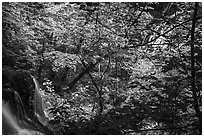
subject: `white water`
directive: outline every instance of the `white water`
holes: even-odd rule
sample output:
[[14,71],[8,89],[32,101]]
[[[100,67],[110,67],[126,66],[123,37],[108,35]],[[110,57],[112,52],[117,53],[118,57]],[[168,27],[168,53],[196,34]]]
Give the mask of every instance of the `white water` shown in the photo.
[[[11,104],[11,102],[9,101],[4,101],[6,100],[2,99],[2,124],[3,134],[18,135],[39,135],[43,134],[41,133],[40,132],[27,129],[24,129],[20,123],[24,122],[23,121],[23,119],[27,118],[25,114],[25,112],[22,101],[19,95],[15,90],[14,92],[14,97],[12,99],[16,102]],[[16,107],[16,109],[14,113],[14,109],[11,108],[15,108]],[[15,106],[13,106],[14,104]]]
[[[16,130],[16,131],[18,134],[21,130],[21,128],[18,124],[14,116],[15,115],[12,115],[9,103],[4,101],[3,99],[2,101],[2,110],[3,118],[5,118],[6,122],[10,125],[11,125],[14,130]],[[2,125],[3,127],[3,124]]]
[[[6,101],[2,99],[2,124],[3,134],[24,135],[41,135],[43,134],[37,131],[26,129],[23,128],[22,125],[18,125],[23,121],[20,121],[22,117],[23,118],[27,118],[25,114],[22,101],[18,93],[16,92],[14,92],[14,97],[13,99],[17,102],[14,104],[12,104],[8,101]],[[48,119],[47,118],[42,108],[42,100],[41,96],[39,92],[40,90],[37,80],[32,76],[33,80],[33,81],[35,84],[35,91],[34,95],[35,107],[35,113],[38,117],[40,122],[44,125],[46,124]],[[12,105],[16,105],[17,110],[14,112],[12,111],[14,106]]]
[[46,116],[43,110],[42,105],[42,99],[40,93],[39,94],[40,88],[38,82],[31,74],[31,76],[35,85],[35,89],[34,98],[35,113],[39,120],[43,125],[47,125],[48,118]]
[[8,125],[7,126],[7,129],[3,129],[8,131],[5,131],[8,133],[6,134],[10,134],[25,135],[39,135],[43,134],[37,131],[34,131],[26,129],[21,128],[19,124],[18,125],[18,121],[17,117],[12,114],[11,109],[10,103],[3,100],[2,101],[2,116],[4,120],[3,122],[2,120],[2,126],[6,126],[4,124]]
[[25,113],[22,101],[20,96],[15,90],[14,92],[15,98],[15,102],[16,100],[18,104],[16,104],[17,106],[17,115],[20,120],[20,116],[23,116],[25,119]]

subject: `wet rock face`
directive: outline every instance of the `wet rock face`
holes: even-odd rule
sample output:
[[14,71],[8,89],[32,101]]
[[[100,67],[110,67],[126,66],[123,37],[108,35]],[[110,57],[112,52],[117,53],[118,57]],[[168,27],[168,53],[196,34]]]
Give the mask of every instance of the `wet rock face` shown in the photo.
[[[11,101],[8,101],[2,100],[2,134],[5,135],[39,135],[43,134],[42,131],[40,132],[33,128],[30,124],[26,123],[26,118],[27,118],[25,114],[24,114],[22,109],[21,109],[17,107],[21,107],[17,104],[11,104]],[[14,106],[19,109],[16,109],[15,112],[13,111],[14,107],[12,106]],[[17,96],[17,91],[16,94]],[[17,100],[19,100],[18,98]],[[18,103],[20,103],[19,101]]]
[[34,84],[31,78],[29,73],[25,72],[12,70],[12,69],[7,67],[2,69],[2,89],[4,90],[3,95],[3,99],[8,99],[11,92],[8,92],[12,90],[13,90],[17,92],[20,96],[21,99],[24,106],[28,108],[25,109],[30,109],[32,108],[31,104],[30,100],[31,102],[34,92]]
[[[6,104],[11,104],[7,107],[3,109],[2,108],[3,117],[2,124],[2,130],[4,131],[3,134],[21,134],[21,129],[25,129],[27,130],[23,130],[22,134],[26,133],[31,134],[36,133],[43,133],[48,134],[45,132],[51,132],[47,128],[40,123],[34,111],[33,101],[34,97],[35,87],[33,80],[28,72],[18,71],[16,71],[10,68],[3,68],[2,71],[2,101]],[[10,112],[9,113],[13,116],[8,117],[7,115],[8,114],[3,112],[4,111],[8,111],[8,108]],[[14,125],[13,124],[20,127],[17,131]],[[12,119],[12,117],[14,122],[7,122]],[[51,134],[53,133],[48,133]]]

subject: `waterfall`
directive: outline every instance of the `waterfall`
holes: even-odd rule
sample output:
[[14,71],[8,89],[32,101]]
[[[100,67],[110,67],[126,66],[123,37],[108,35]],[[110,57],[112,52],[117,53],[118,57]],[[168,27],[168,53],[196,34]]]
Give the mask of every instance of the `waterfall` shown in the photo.
[[35,86],[34,99],[33,97],[34,101],[34,105],[35,113],[39,120],[43,125],[47,125],[48,119],[46,116],[44,110],[43,112],[42,103],[42,98],[39,92],[40,92],[40,88],[37,80],[31,75],[32,78]]
[[[10,101],[4,101],[6,100],[2,99],[2,132],[3,134],[16,135],[14,134],[21,135],[30,135],[43,134],[37,131],[34,131],[22,128],[24,126],[20,126],[19,123],[20,121],[21,123],[23,119],[20,119],[20,117],[23,118],[25,118],[25,114],[22,105],[23,105],[20,97],[18,93],[16,92],[14,92],[14,96],[15,104],[14,104]],[[17,113],[17,116],[15,116],[13,110],[15,106],[13,105],[16,105],[15,113]]]
[[18,119],[22,119],[23,120],[24,119],[26,115],[25,114],[23,103],[19,94],[15,91],[14,92],[14,100],[17,104],[16,107]]
[[[2,115],[3,113],[2,118],[3,116],[2,120],[3,134],[14,134],[20,132],[21,128],[18,124],[17,121],[11,111],[10,103],[3,100],[2,101]],[[4,132],[4,127],[6,124],[6,128]]]

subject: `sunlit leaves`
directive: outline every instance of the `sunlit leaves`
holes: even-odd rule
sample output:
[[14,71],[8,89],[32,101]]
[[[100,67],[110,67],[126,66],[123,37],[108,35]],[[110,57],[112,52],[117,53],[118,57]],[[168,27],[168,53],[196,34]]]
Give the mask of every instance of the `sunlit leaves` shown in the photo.
[[[192,101],[192,95],[190,89],[190,45],[195,43],[196,79],[196,86],[200,92],[202,85],[201,78],[202,58],[201,41],[202,33],[201,20],[197,20],[195,36],[195,42],[191,43],[190,28],[193,3],[160,3],[156,2],[152,3],[98,3],[81,2],[65,3],[59,3],[4,3],[3,8],[3,63],[17,66],[25,69],[25,63],[31,62],[29,68],[35,73],[41,65],[42,67],[42,77],[45,78],[42,84],[44,102],[49,102],[47,107],[52,114],[52,125],[59,125],[59,134],[66,133],[65,128],[67,128],[67,133],[78,130],[82,133],[90,134],[92,133],[97,134],[125,134],[129,131],[135,130],[132,134],[139,134],[140,130],[147,130],[150,128],[172,128],[172,126],[184,126],[194,120],[193,116]],[[73,90],[69,90],[68,83],[83,72],[85,68],[80,60],[84,60],[87,65],[92,64],[100,60],[100,62],[82,76],[73,86]],[[165,130],[161,131],[142,132],[141,134],[156,134],[181,133],[176,131]],[[98,102],[103,101],[103,113],[97,116],[100,107]],[[187,134],[192,133],[187,128]],[[64,91],[59,95],[55,93]],[[71,128],[71,124],[77,127]],[[98,85],[99,89],[95,89]]]
[[79,61],[79,59],[76,55],[65,53],[64,53],[57,51],[52,51],[54,52],[50,52],[44,53],[45,59],[51,60],[49,61],[52,62],[53,67],[53,71],[57,71],[61,68],[64,68],[66,66],[74,70],[75,72],[76,70],[76,65]]

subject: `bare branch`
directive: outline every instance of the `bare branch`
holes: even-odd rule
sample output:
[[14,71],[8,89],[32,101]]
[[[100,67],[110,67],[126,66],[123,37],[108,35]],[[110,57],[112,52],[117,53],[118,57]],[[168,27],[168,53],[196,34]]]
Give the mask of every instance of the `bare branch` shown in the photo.
[[[136,45],[127,47],[123,47],[123,49],[130,48],[135,48],[140,46],[144,46],[152,42],[153,42],[158,39],[158,38],[167,34],[176,28],[188,22],[193,20],[194,19],[190,19],[188,20],[183,22],[179,24],[174,26],[174,27],[159,35],[155,38],[145,43],[140,45]],[[195,19],[199,19],[202,17],[199,17]]]

